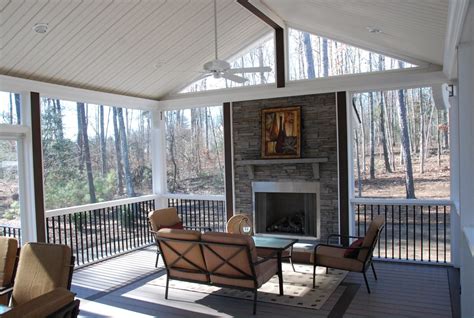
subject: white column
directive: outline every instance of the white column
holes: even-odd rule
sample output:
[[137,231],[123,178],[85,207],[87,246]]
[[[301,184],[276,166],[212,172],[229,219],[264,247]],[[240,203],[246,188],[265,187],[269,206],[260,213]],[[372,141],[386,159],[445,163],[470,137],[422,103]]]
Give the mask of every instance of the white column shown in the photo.
[[463,31],[461,42],[458,47],[458,70],[459,92],[459,206],[461,230],[460,237],[460,260],[461,288],[462,292],[461,297],[461,311],[462,317],[474,317],[474,260],[471,248],[474,248],[474,235],[469,235],[474,227],[474,6],[473,1],[471,1]]
[[155,207],[160,208],[167,207],[166,199],[159,197],[168,191],[166,181],[167,176],[166,171],[166,150],[165,127],[165,123],[162,111],[156,110],[152,112],[151,148],[152,160],[152,177],[153,193],[158,196],[158,198],[155,202]]
[[20,203],[21,207],[20,214],[22,237],[22,243],[35,242],[37,238],[36,227],[35,195],[33,177],[33,163],[31,123],[31,107],[30,92],[21,92],[21,116],[22,124],[30,128],[18,142],[18,151],[20,190]]

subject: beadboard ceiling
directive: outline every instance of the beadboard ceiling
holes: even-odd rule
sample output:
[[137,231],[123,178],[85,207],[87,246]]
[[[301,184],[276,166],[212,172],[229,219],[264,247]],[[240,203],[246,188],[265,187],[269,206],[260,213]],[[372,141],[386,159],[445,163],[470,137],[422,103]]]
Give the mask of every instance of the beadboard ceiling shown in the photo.
[[[147,98],[156,99],[199,76],[204,63],[214,58],[213,4],[211,0],[47,0],[0,0],[0,74],[95,90]],[[225,58],[231,56],[273,30],[233,0],[217,0],[219,57]],[[38,34],[31,30],[36,23],[48,23],[48,33]]]
[[[290,26],[314,33],[357,46],[415,62],[425,62],[442,65],[447,24],[449,0],[298,0],[294,1],[282,0],[258,0],[268,7]],[[381,30],[381,33],[370,33],[367,28],[375,28]]]
[[[203,64],[213,58],[213,5],[211,0],[0,0],[0,74],[106,92],[153,99],[160,99],[198,76]],[[342,41],[409,60],[418,60],[441,65],[449,0],[254,0],[253,3],[266,6],[289,25]],[[219,54],[221,58],[228,58],[273,30],[233,0],[218,0],[218,22]],[[48,23],[47,34],[37,34],[32,29],[36,23]],[[367,27],[379,28],[384,32],[377,34],[368,33]]]

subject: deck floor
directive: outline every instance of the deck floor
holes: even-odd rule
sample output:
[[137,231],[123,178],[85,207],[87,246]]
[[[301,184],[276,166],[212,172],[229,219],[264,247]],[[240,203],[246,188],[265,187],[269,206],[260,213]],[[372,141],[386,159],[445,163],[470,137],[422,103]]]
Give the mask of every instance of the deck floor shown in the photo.
[[[163,269],[154,269],[155,247],[149,247],[76,270],[74,274],[72,290],[77,293],[77,297],[81,299],[80,316],[85,317],[245,317],[251,316],[252,301],[241,300],[193,292],[170,290],[169,300],[164,300],[164,288],[146,283],[166,273]],[[379,262],[375,262],[379,281],[374,280],[371,271],[367,274],[373,293],[368,295],[361,273],[349,273],[345,279],[320,310],[289,307],[283,305],[259,303],[256,317],[330,317],[349,317],[353,318],[372,317],[452,317],[450,294],[448,276],[449,267]]]

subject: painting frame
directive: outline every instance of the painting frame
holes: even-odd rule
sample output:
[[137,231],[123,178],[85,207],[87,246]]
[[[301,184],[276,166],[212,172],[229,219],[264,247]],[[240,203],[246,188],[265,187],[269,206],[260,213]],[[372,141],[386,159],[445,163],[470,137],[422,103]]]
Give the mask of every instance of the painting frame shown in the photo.
[[301,106],[291,106],[289,107],[285,107],[265,108],[261,110],[261,121],[262,125],[261,144],[261,159],[268,159],[301,158]]

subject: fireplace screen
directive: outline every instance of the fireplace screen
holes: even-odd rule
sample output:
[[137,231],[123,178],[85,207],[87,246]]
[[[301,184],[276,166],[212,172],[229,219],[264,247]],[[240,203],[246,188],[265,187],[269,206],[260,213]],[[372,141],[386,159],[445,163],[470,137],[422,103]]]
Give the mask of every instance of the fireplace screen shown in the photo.
[[255,192],[255,225],[257,233],[281,234],[317,237],[317,215],[316,194],[312,193],[295,193]]

